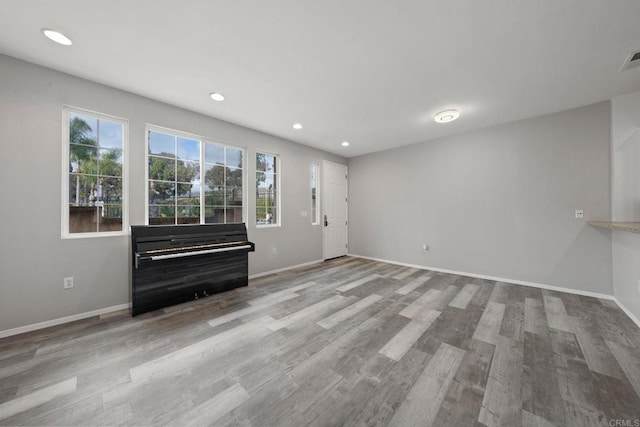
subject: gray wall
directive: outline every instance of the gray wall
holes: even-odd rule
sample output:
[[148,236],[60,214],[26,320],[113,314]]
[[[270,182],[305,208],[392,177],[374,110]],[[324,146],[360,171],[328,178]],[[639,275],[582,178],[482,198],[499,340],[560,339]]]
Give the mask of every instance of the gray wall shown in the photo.
[[[256,244],[256,253],[250,255],[250,275],[321,259],[322,255],[322,227],[310,225],[310,217],[302,218],[299,211],[310,209],[309,169],[312,161],[322,166],[322,159],[345,164],[343,158],[198,114],[4,56],[0,56],[0,138],[2,145],[0,174],[2,209],[0,228],[0,331],[122,304],[129,303],[128,268],[128,236],[61,240],[61,166],[62,108],[64,104],[129,119],[130,205],[130,224],[144,224],[145,169],[144,126],[148,123],[208,137],[247,148],[249,185],[249,236]],[[282,182],[282,228],[257,229],[252,225],[255,220],[255,195],[251,188],[256,149],[280,154],[284,175]],[[75,276],[75,289],[63,290],[62,281],[65,276]],[[277,256],[272,255],[273,247],[277,247]]]
[[[612,221],[640,221],[640,92],[631,94],[617,97],[612,100],[612,133],[611,144],[613,172],[612,201]],[[640,278],[640,235],[619,231],[611,231],[612,237],[613,263],[613,280],[614,294],[625,307],[640,320],[640,286],[638,282]]]
[[[349,252],[354,254],[425,266],[601,293],[612,294],[611,245],[607,233],[587,225],[587,219],[606,219],[610,217],[610,102],[598,104],[431,141],[411,146],[354,158],[349,160]],[[584,209],[585,220],[575,220],[575,209]],[[422,243],[428,244],[431,251],[423,253]]]

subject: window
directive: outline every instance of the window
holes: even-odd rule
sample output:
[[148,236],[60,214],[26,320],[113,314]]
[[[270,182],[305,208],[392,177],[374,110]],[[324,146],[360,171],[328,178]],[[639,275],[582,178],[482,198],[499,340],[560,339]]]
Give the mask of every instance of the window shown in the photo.
[[127,131],[127,124],[125,120],[90,112],[64,107],[64,135],[63,154],[65,158],[65,165],[63,185],[63,237],[74,237],[110,234],[120,234],[126,232],[125,179],[124,169]]
[[205,143],[205,223],[227,223],[242,222],[243,214],[243,151],[235,148],[218,145],[210,143]]
[[260,226],[275,225],[279,225],[279,191],[278,178],[279,160],[278,156],[271,154],[256,152],[256,225]]
[[155,131],[148,131],[148,219],[150,225],[156,225],[200,223],[200,140],[192,139]]
[[316,225],[319,224],[319,214],[318,191],[318,164],[314,163],[311,167],[311,217],[312,225]]
[[202,138],[169,132],[165,130],[148,129],[147,135],[148,157],[148,223],[152,225],[163,225],[205,223],[230,223],[243,221],[243,150],[204,140]]

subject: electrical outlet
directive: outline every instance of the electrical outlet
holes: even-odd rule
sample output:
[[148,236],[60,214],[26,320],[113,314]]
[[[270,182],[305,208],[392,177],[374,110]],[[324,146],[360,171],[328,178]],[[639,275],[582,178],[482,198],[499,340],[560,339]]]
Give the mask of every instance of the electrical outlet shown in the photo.
[[277,248],[273,247],[272,250],[272,254],[273,256],[277,256]]
[[431,249],[429,247],[425,242],[422,246],[423,252],[427,252]]
[[65,277],[63,280],[63,288],[66,289],[70,289],[74,287],[74,278],[72,277]]
[[581,210],[575,210],[575,218],[578,219],[583,219],[584,215],[584,214],[583,210],[579,209]]

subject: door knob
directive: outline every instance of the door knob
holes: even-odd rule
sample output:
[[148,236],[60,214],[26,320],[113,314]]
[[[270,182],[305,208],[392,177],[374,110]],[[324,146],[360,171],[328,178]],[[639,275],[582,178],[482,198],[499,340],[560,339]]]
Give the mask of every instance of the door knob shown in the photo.
[[324,218],[324,226],[327,227],[328,225],[327,215],[325,213]]

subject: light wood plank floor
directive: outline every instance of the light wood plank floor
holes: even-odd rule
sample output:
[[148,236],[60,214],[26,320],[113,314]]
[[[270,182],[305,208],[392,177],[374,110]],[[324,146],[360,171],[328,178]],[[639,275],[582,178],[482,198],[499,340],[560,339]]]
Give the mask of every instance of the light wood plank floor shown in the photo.
[[133,318],[125,311],[0,340],[0,425],[212,425],[257,426],[350,425],[436,426],[497,425],[520,426],[614,426],[640,424],[640,329],[610,301],[357,259],[343,258],[250,281],[251,286]]

